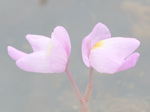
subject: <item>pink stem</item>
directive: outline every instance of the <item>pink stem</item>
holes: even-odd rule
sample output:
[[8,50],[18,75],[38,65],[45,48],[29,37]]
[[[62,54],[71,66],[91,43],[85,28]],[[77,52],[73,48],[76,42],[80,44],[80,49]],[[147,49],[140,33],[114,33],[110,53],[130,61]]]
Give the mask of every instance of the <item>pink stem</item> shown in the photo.
[[87,87],[86,91],[81,103],[81,107],[79,108],[81,108],[80,112],[90,112],[89,107],[89,100],[92,92],[93,82],[93,68],[90,68],[90,74],[89,79],[89,83]]
[[90,97],[92,92],[93,82],[93,68],[91,66],[90,70],[89,83],[86,90],[84,97],[84,100],[87,102],[89,102]]
[[71,73],[69,71],[67,66],[66,71],[66,73],[70,81],[75,92],[80,102],[82,101],[83,97],[82,97],[80,92],[73,78],[72,77]]
[[89,107],[89,102],[86,102],[83,98],[83,102],[82,100],[80,107],[80,112],[90,112]]
[[90,74],[89,83],[86,90],[84,98],[83,96],[82,96],[73,78],[72,77],[72,76],[68,69],[68,63],[66,69],[67,70],[65,70],[67,75],[69,79],[76,94],[81,104],[80,110],[81,108],[80,112],[90,112],[89,107],[89,99],[91,95],[93,83],[93,68],[90,68]]

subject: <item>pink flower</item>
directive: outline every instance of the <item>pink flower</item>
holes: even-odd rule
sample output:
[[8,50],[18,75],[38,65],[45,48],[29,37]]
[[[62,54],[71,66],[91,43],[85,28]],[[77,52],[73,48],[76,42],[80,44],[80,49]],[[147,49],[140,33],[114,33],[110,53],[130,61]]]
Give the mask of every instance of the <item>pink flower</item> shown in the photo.
[[67,65],[71,49],[70,39],[68,34],[66,30],[63,27],[59,26],[55,28],[53,33],[52,34],[51,38],[39,35],[27,35],[26,38],[29,42],[30,43],[33,50],[33,53],[28,54],[20,51],[10,46],[8,46],[8,53],[12,59],[16,60],[16,65],[23,70],[31,72],[46,73],[58,73],[62,72],[66,69],[66,65]]
[[139,53],[133,53],[138,47],[140,44],[141,43],[137,40],[133,38],[125,38],[119,37],[111,38],[111,35],[108,28],[103,24],[102,23],[98,23],[94,28],[92,32],[87,36],[83,39],[82,44],[82,54],[83,60],[86,66],[88,67],[92,67],[97,71],[101,73],[110,73],[110,74],[128,69],[135,66],[136,63],[139,57]]

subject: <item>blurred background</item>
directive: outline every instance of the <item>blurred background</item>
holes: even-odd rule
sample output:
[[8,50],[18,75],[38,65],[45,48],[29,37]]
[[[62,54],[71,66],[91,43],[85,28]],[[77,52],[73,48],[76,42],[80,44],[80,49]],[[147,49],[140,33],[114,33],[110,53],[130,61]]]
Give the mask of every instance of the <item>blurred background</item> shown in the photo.
[[108,74],[101,74],[95,71],[94,72],[94,84],[92,96],[90,102],[90,108],[91,112],[150,112],[150,58],[150,0],[0,0],[0,112],[79,112],[79,103],[66,74],[65,73],[57,74],[47,74],[31,73],[20,70],[15,64],[15,61],[10,58],[7,53],[7,46],[12,46],[20,50],[28,53],[32,52],[31,47],[25,37],[28,34],[36,34],[50,37],[55,27],[59,25],[63,26],[68,30],[72,45],[72,52],[71,52],[69,68],[80,90],[83,94],[87,85],[89,76],[89,69],[83,64],[81,53],[81,45],[82,39],[90,33],[95,25],[99,22],[104,23],[110,30],[113,37],[119,36],[126,37],[133,37],[141,41],[141,45],[137,50],[141,55],[139,60],[135,67],[131,69],[110,75]]

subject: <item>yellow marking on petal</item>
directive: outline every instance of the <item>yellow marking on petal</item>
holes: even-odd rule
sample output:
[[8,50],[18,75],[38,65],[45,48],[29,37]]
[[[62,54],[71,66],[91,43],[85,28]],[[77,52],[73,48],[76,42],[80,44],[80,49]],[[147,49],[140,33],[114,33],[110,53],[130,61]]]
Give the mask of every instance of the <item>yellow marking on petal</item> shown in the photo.
[[98,42],[94,45],[92,49],[94,49],[102,47],[104,42],[102,41],[100,41]]
[[51,54],[52,48],[52,42],[49,47],[49,54]]

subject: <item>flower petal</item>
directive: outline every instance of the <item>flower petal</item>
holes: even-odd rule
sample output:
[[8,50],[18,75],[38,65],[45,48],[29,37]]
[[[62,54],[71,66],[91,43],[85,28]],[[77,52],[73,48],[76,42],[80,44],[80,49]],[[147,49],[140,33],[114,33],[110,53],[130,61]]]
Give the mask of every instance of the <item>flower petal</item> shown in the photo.
[[109,73],[111,74],[115,72],[121,65],[123,61],[124,60],[122,60],[118,57],[116,56],[118,55],[113,54],[105,49],[103,48],[99,49],[92,49],[90,53],[89,60],[92,67],[97,71],[101,73]]
[[97,23],[99,24],[96,24],[91,33],[83,39],[82,44],[82,54],[83,60],[86,65],[86,66],[90,67],[89,60],[89,55],[90,51],[92,48],[98,41],[106,39],[111,37],[111,35],[108,28],[103,24],[101,23]]
[[35,52],[30,54],[27,56],[20,59],[16,61],[17,66],[23,70],[30,72],[34,72],[45,73],[52,73],[54,72],[50,69],[49,56],[45,53],[47,52],[41,51],[37,52]]
[[56,40],[60,42],[62,46],[65,50],[68,56],[70,55],[71,49],[71,45],[69,36],[67,32],[64,27],[60,26],[58,26],[54,29],[54,33],[53,31],[51,38],[53,39],[51,40]]
[[140,43],[139,41],[133,38],[127,38],[117,37],[113,37],[115,38],[106,39],[102,41],[102,43],[101,47],[100,47],[96,49],[100,49],[102,48],[108,51],[109,52],[111,53],[109,54],[114,54],[123,59],[124,59],[130,55],[132,53],[139,47]]
[[45,73],[59,73],[64,71],[66,67],[66,65],[68,61],[68,57],[65,50],[58,44],[60,43],[54,42],[54,44],[51,52],[45,51],[41,51],[32,53],[27,56],[20,59],[15,63],[19,66],[18,67],[26,71],[32,72]]
[[99,23],[96,25],[95,26],[93,30],[88,36],[87,38],[91,38],[91,48],[98,42],[105,39],[111,38],[111,35],[109,30],[104,24],[100,23]]
[[23,57],[27,56],[27,54],[16,49],[13,47],[9,46],[7,47],[8,53],[9,55],[12,59],[17,60]]
[[116,71],[118,72],[131,68],[135,66],[139,58],[140,54],[138,53],[134,53],[132,54],[125,60],[121,66],[122,67],[118,67],[120,68]]
[[68,57],[69,57],[64,49],[62,48],[61,47],[58,43],[57,45],[55,41],[55,45],[54,43],[53,48],[51,52],[50,61],[51,64],[50,67],[55,73],[59,73],[63,72],[66,68],[66,66],[68,62]]
[[[125,38],[117,37],[115,38],[106,39],[104,40],[99,42],[97,46],[96,44],[95,47],[91,50],[89,60],[90,58],[90,63],[92,67],[96,69],[98,72],[105,73],[110,73],[110,74],[114,73],[118,70],[119,71],[121,71],[125,69],[128,69],[129,67],[134,65],[134,61],[131,65],[126,66],[126,64],[128,61],[129,60],[139,56],[137,54],[133,55],[126,60],[127,62],[124,62],[125,59],[135,50],[136,50],[140,43],[138,40],[131,38]],[[120,66],[124,66],[122,67],[119,69]],[[124,63],[123,65],[121,64]],[[135,62],[135,59],[134,60]]]
[[50,48],[48,47],[50,47],[52,43],[51,44],[51,39],[47,37],[39,35],[34,35],[28,34],[26,37],[26,38],[29,42],[30,43],[33,50],[35,52],[43,50],[46,50]]
[[84,38],[82,42],[82,55],[83,61],[87,67],[90,67],[89,58],[90,48],[90,44],[87,39],[88,38]]

